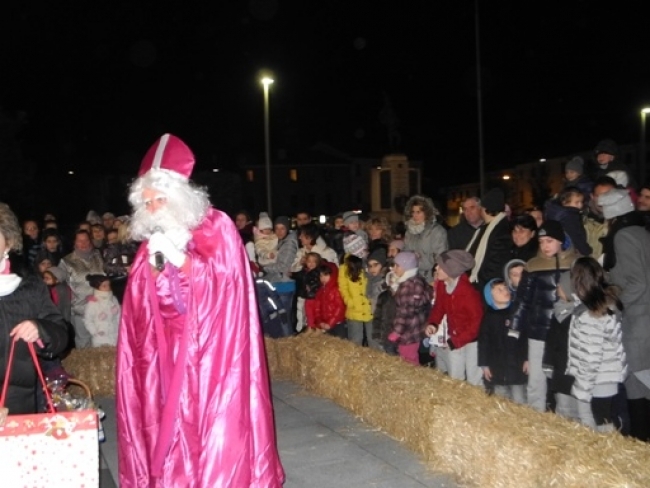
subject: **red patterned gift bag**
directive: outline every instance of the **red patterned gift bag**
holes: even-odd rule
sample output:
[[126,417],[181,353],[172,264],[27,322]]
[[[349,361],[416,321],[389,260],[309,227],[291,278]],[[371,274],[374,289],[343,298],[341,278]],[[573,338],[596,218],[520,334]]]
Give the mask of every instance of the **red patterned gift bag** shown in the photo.
[[0,436],[1,484],[8,487],[87,488],[97,487],[99,483],[98,421],[96,410],[86,410],[67,412],[56,412],[47,388],[32,343],[28,344],[37,372],[46,392],[49,413],[20,415],[11,415],[4,407],[13,359],[15,341],[12,341],[0,402]]

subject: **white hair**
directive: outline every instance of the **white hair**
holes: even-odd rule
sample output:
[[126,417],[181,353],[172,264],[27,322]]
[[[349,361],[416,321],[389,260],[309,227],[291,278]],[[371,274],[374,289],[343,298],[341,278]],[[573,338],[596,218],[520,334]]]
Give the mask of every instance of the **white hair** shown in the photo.
[[[130,233],[132,239],[139,241],[149,238],[156,228],[160,227],[164,230],[175,227],[181,227],[188,230],[196,228],[204,218],[210,205],[209,198],[206,190],[192,183],[175,172],[161,169],[152,169],[132,183],[129,194],[129,201],[133,208],[133,216],[131,224]],[[145,189],[151,189],[163,193],[167,199],[164,211],[158,211],[154,214],[150,214],[146,209],[142,194]]]

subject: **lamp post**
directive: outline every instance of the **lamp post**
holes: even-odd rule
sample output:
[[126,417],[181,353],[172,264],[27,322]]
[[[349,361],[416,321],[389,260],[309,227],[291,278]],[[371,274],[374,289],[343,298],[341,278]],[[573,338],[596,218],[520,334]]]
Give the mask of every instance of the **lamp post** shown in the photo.
[[275,81],[269,77],[263,77],[261,80],[264,90],[264,126],[265,148],[265,159],[266,181],[267,205],[266,211],[273,218],[272,206],[271,187],[270,154],[270,140],[269,117],[269,86]]
[[650,114],[650,107],[646,107],[641,110],[641,129],[640,140],[639,177],[640,179],[639,183],[643,186],[646,182],[646,117],[649,112]]

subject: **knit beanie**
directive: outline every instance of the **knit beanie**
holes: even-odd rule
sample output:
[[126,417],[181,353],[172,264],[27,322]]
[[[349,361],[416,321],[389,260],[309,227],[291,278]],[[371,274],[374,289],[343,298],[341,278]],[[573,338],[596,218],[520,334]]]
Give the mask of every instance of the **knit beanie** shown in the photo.
[[291,221],[289,217],[285,216],[277,216],[275,220],[275,225],[283,225],[286,229],[287,231],[291,230]]
[[481,205],[486,211],[490,213],[494,213],[503,212],[505,207],[505,197],[503,191],[499,188],[493,188],[486,193],[484,197],[481,198]]
[[398,249],[400,251],[402,251],[404,247],[404,241],[401,239],[398,239],[391,241],[388,246],[388,248],[392,248],[391,247]]
[[59,283],[62,283],[66,281],[68,276],[67,272],[64,269],[57,266],[52,266],[46,271],[49,271],[56,278]]
[[602,153],[609,154],[613,156],[618,156],[619,151],[616,142],[611,139],[604,139],[599,142],[595,147],[594,152],[596,156]]
[[564,243],[565,239],[565,233],[563,228],[560,222],[553,220],[545,220],[538,230],[537,234],[538,238],[545,237],[549,237]]
[[344,237],[343,241],[343,245],[345,253],[353,255],[362,259],[366,257],[367,253],[367,246],[365,240],[361,236],[351,233]]
[[612,189],[607,192],[599,196],[597,202],[602,208],[603,215],[605,219],[611,219],[618,216],[624,215],[635,210],[628,191],[624,189]]
[[474,267],[475,261],[472,255],[467,251],[455,249],[443,252],[436,257],[436,262],[449,277],[456,278]]
[[583,158],[579,156],[576,156],[566,163],[565,170],[566,171],[572,170],[581,175],[584,173],[584,162]]
[[414,252],[406,251],[404,252],[400,252],[394,259],[394,263],[399,266],[404,270],[409,270],[418,268],[418,261],[417,257]]
[[352,211],[348,211],[343,213],[343,225],[353,222],[358,222],[359,220],[358,215]]
[[258,224],[257,226],[259,230],[271,229],[273,228],[273,224],[270,218],[266,212],[261,212],[259,215]]
[[376,261],[380,263],[382,267],[386,266],[387,258],[387,253],[384,247],[379,247],[376,249],[371,253],[370,253],[368,257],[368,261],[372,260]]

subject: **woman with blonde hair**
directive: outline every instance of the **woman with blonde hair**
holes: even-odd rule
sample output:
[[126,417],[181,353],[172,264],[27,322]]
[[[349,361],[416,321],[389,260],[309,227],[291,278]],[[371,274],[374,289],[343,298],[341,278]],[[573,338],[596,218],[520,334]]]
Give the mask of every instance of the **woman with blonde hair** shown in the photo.
[[365,223],[365,230],[368,235],[369,247],[369,254],[379,248],[384,248],[387,252],[388,245],[392,240],[392,229],[390,224],[386,218],[378,216],[373,216]]

